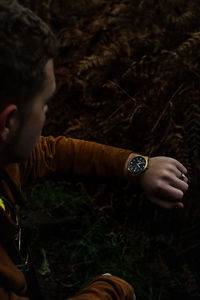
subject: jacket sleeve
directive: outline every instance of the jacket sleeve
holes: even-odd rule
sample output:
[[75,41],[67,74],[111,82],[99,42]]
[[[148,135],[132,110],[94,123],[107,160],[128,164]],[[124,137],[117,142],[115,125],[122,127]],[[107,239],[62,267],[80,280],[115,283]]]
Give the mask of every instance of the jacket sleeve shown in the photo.
[[[119,278],[114,276],[107,275],[105,276],[101,276],[95,279],[75,296],[71,298],[68,298],[68,300],[136,300],[136,298],[134,292],[133,287],[125,281]],[[28,298],[23,296],[17,295],[14,293],[9,291],[2,286],[0,284],[0,299],[3,300],[31,300]]]
[[121,181],[123,178],[122,174],[125,160],[131,152],[130,150],[123,149],[100,144],[98,143],[64,137],[61,136],[56,138],[52,137],[41,137],[35,148],[32,152],[28,161],[20,164],[20,171],[22,186],[33,183],[38,179],[48,176],[55,175],[64,177],[67,180],[77,180],[92,179],[106,182],[111,181]]
[[136,300],[134,290],[132,286],[128,283],[120,278],[114,276],[107,275],[98,277],[91,282],[87,287],[80,291],[77,295],[73,297],[68,299],[69,300],[123,300]]

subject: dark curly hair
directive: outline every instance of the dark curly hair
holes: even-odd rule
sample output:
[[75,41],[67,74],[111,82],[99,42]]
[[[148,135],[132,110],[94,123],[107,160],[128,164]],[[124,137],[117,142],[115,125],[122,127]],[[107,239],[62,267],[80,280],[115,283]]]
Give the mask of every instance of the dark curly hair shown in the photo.
[[48,60],[54,57],[57,52],[57,41],[51,29],[37,16],[30,10],[22,6],[14,0],[0,0],[0,108],[6,104],[11,102],[18,105],[22,108],[42,90],[45,78],[44,68]]

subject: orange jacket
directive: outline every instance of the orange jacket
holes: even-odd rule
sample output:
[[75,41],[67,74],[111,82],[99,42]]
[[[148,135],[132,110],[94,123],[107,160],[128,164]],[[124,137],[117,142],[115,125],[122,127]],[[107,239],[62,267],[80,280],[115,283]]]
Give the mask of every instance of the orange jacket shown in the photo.
[[[41,137],[35,148],[32,152],[28,161],[21,163],[9,164],[5,169],[7,176],[2,176],[1,183],[0,195],[5,197],[15,205],[25,202],[22,190],[27,184],[32,184],[41,178],[53,175],[61,176],[66,180],[79,180],[87,178],[95,178],[99,180],[122,181],[122,176],[124,163],[131,151],[80,140],[62,137],[52,138],[54,137]],[[12,219],[4,209],[0,206],[0,300],[27,300],[26,293],[27,288],[25,278],[22,272],[18,270],[5,249],[5,244],[14,238],[18,233],[18,227]],[[134,299],[133,287],[118,277],[106,275],[100,276],[95,279],[84,289],[70,300],[84,300],[88,299],[93,300],[113,300]]]

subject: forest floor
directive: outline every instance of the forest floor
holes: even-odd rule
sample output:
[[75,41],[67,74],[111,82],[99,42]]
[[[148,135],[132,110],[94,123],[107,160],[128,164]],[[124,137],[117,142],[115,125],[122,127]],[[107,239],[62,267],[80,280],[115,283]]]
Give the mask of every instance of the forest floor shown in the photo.
[[200,225],[198,220],[195,222],[182,211],[167,212],[156,208],[147,201],[139,190],[136,198],[132,195],[131,191],[121,187],[113,187],[107,185],[57,182],[46,181],[46,182],[27,189],[27,195],[30,201],[26,210],[27,222],[30,232],[32,253],[42,291],[46,300],[55,299],[63,300],[73,295],[98,275],[108,272],[123,278],[133,285],[138,299],[158,300],[177,299],[199,299],[199,246],[199,235]]
[[[119,186],[95,183],[74,183],[45,181],[27,189],[28,203],[26,210],[26,222],[31,234],[31,246],[41,288],[46,300],[56,299],[62,300],[72,296],[82,288],[92,279],[100,274],[108,272],[121,277],[133,285],[138,300],[191,300],[200,299],[200,262],[199,253],[200,247],[199,194],[198,185],[191,186],[184,198],[185,210],[165,211],[152,205],[137,186]],[[193,122],[196,129],[193,136],[188,130],[188,140],[181,136],[184,122],[181,114],[185,109],[183,101],[186,92],[191,89],[180,81],[176,82],[178,66],[173,69],[174,79],[164,80],[166,91],[158,93],[158,79],[154,81],[153,72],[157,72],[152,62],[158,62],[156,56],[157,52],[162,54],[162,43],[171,43],[165,49],[176,49],[174,43],[183,42],[185,37],[177,33],[178,40],[174,38],[174,29],[169,26],[162,33],[158,26],[152,29],[155,33],[148,33],[150,27],[145,28],[147,20],[141,13],[140,21],[144,26],[132,27],[137,29],[134,54],[141,59],[134,82],[129,81],[134,75],[124,82],[116,79],[124,72],[124,64],[127,55],[122,48],[122,63],[120,54],[105,65],[94,56],[99,54],[103,42],[115,52],[120,43],[113,49],[113,43],[107,42],[115,31],[115,20],[121,19],[120,11],[132,2],[122,1],[105,1],[101,0],[91,1],[42,1],[44,5],[39,1],[22,0],[21,2],[33,9],[53,27],[62,43],[61,52],[55,67],[58,91],[50,105],[47,121],[43,134],[56,136],[63,135],[133,149],[138,152],[170,155],[187,163],[184,146],[186,142],[198,153],[198,122]],[[154,45],[155,57],[147,66],[142,57]],[[81,76],[77,75],[77,62],[83,62],[84,56],[91,56],[85,63],[85,70]],[[144,12],[154,11],[154,2],[141,1],[140,10],[144,5]],[[195,101],[194,112],[187,116],[197,116],[200,111]],[[115,89],[110,92],[107,88],[103,89],[103,83],[114,85]],[[172,0],[169,6],[163,1],[164,15],[172,5]],[[194,158],[188,162],[194,165],[199,161]],[[166,30],[171,30],[169,36],[165,39]],[[127,39],[123,44],[130,50]],[[195,35],[195,43],[187,43],[195,46],[198,40]],[[175,97],[180,90],[177,86],[182,88],[180,96]],[[138,88],[139,93],[133,89],[133,84]],[[185,1],[184,9],[190,3]],[[126,27],[122,21],[122,31]],[[191,58],[196,57],[191,50]],[[169,68],[166,73],[167,79],[169,75]],[[132,96],[139,94],[138,99]],[[164,74],[161,64],[161,74]],[[182,81],[184,76],[180,71]],[[176,18],[167,18],[172,21]],[[94,59],[98,60],[100,67]],[[197,86],[195,81],[193,88]],[[145,40],[146,34],[149,39]],[[135,19],[139,18],[137,13]]]

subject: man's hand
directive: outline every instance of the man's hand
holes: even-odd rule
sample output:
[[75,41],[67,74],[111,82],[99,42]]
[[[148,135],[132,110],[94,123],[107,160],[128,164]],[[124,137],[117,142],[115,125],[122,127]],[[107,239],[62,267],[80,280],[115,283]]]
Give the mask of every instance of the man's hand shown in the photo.
[[[182,202],[183,197],[188,188],[188,180],[187,176],[184,177],[187,173],[187,169],[178,161],[174,159],[169,157],[160,156],[156,157],[149,158],[149,167],[142,174],[138,175],[138,179],[141,186],[149,200],[154,203],[166,209],[179,208],[183,208],[184,206]],[[131,181],[131,178],[129,175],[129,181]],[[181,178],[183,173],[184,178]]]

